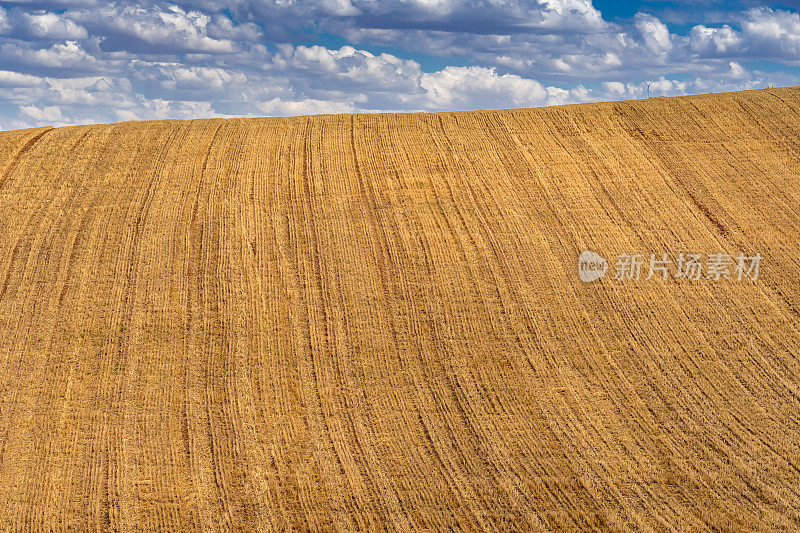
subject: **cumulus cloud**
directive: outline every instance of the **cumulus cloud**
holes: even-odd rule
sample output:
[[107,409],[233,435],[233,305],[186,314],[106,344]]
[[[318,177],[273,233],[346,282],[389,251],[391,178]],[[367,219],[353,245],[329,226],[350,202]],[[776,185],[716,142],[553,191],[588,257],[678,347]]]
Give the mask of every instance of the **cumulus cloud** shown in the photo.
[[34,87],[41,84],[43,80],[40,77],[11,71],[0,70],[0,87]]
[[82,44],[76,41],[67,41],[50,45],[44,48],[39,48],[26,44],[22,45],[12,41],[8,43],[0,45],[0,55],[5,63],[37,71],[56,71],[76,73],[82,73],[94,71],[103,71],[113,66],[114,62],[106,62],[88,53]]
[[657,56],[667,53],[672,49],[672,41],[670,32],[667,26],[657,18],[649,14],[638,13],[635,18],[635,27],[648,50],[653,54]]
[[57,106],[48,106],[39,108],[33,105],[26,106],[20,106],[20,111],[24,114],[39,122],[58,122],[62,119],[61,109]]
[[596,31],[608,25],[590,0],[387,0],[378,2],[374,0],[306,0],[308,1],[240,2],[241,7],[261,15],[264,20],[272,18],[313,18],[316,22],[329,27],[340,28],[347,25],[361,28],[406,29],[419,28],[434,29],[442,31],[490,34],[536,30],[575,31]]
[[775,10],[765,7],[757,7],[736,16],[736,21],[742,29],[737,31],[728,23],[716,28],[700,24],[693,27],[689,35],[689,48],[701,57],[735,58],[748,59],[767,59],[777,61],[793,62],[800,61],[800,17],[798,13],[782,10]]
[[730,68],[729,75],[731,78],[738,79],[744,79],[749,76],[749,72],[742,65],[732,60],[729,64]]
[[740,46],[742,37],[727,24],[719,28],[712,28],[701,25],[694,26],[691,30],[689,44],[692,51],[704,56],[726,55]]
[[[374,91],[386,88],[408,90],[417,86],[421,71],[420,65],[415,61],[402,59],[387,53],[375,54],[349,46],[344,46],[337,50],[315,45],[310,47],[302,46],[282,45],[272,61],[271,68],[282,71],[302,71],[324,75],[322,83],[327,84],[331,79],[338,80],[337,87],[354,87],[359,85],[368,86]],[[314,85],[314,77],[310,80]]]
[[0,7],[0,35],[9,33],[12,28],[12,25],[9,19],[8,14],[4,8]]
[[667,17],[644,12],[623,20],[607,21],[590,0],[187,0],[175,1],[151,0],[123,3],[92,0],[16,1],[0,6],[0,121],[2,127],[121,120],[362,112],[502,108],[645,97],[647,81],[653,96],[750,88],[771,84],[798,84],[798,77],[788,70],[759,71],[755,59],[793,65],[800,61],[800,18],[795,11],[759,7],[742,11],[717,12],[713,18],[676,30]]
[[252,23],[238,29],[226,16],[218,15],[214,18],[200,11],[192,10],[187,11],[175,5],[160,6],[118,5],[112,3],[96,9],[68,11],[68,15],[75,20],[79,21],[93,32],[104,36],[100,46],[104,51],[119,51],[142,52],[153,54],[170,54],[192,52],[199,52],[216,54],[232,52],[236,49],[233,40],[245,38],[255,39],[259,32]]
[[39,10],[27,12],[18,8],[7,10],[0,7],[0,34],[24,40],[79,40],[88,38],[87,30],[68,16]]
[[750,10],[742,22],[742,33],[751,54],[769,57],[776,56],[793,60],[800,60],[800,17],[797,13],[760,7]]
[[270,100],[256,103],[256,108],[262,113],[266,115],[277,116],[292,116],[310,114],[329,114],[352,113],[357,110],[354,102],[340,101],[333,101],[312,99],[294,100],[285,100],[278,98],[274,98]]
[[19,26],[31,36],[41,39],[64,40],[80,40],[88,37],[88,32],[84,27],[69,18],[63,17],[54,13],[40,12],[32,13],[20,13],[18,17],[19,21]]
[[493,108],[519,106],[534,106],[543,104],[548,96],[547,89],[537,81],[510,74],[498,75],[494,68],[474,67],[447,67],[440,71],[423,75],[420,84],[427,94],[429,108],[463,109],[481,107]]
[[131,66],[132,76],[142,82],[149,84],[157,84],[161,87],[168,90],[184,90],[210,92],[225,90],[229,90],[238,85],[243,85],[248,81],[245,74],[235,70],[216,67],[198,66],[188,66],[174,62],[170,63],[158,62],[134,61]]
[[130,110],[126,109],[115,109],[114,114],[119,120],[124,121],[134,121],[141,120],[140,116],[134,112]]

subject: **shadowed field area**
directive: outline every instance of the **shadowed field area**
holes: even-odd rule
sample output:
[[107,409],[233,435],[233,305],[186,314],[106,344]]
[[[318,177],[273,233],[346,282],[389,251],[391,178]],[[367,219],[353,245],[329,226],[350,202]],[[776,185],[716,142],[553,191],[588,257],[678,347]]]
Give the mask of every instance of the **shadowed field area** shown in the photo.
[[[800,88],[790,88],[687,97],[508,111],[144,122],[0,132],[0,523],[12,530],[375,530],[549,530],[798,530],[800,518]],[[763,255],[759,277],[727,280],[647,279],[650,254],[712,253]],[[590,249],[609,260],[607,277],[587,284],[578,277],[578,255]],[[644,254],[641,280],[615,280],[617,254]]]

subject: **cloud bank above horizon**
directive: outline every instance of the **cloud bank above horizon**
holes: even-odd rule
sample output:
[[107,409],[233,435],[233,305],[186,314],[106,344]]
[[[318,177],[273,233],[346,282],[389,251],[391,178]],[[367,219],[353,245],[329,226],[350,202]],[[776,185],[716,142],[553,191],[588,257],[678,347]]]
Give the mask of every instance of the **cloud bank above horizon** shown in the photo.
[[0,129],[134,120],[392,111],[431,111],[510,108],[667,95],[690,94],[800,84],[800,2],[645,1],[624,4],[586,0],[198,0],[163,2],[108,3],[97,0],[47,1],[0,1]]

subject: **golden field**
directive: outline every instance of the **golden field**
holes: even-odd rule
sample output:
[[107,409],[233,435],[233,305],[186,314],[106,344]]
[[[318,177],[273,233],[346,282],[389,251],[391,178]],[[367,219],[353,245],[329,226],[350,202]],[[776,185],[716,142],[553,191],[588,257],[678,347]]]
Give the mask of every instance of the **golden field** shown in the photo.
[[[800,529],[800,87],[698,96],[519,110],[218,120],[140,122],[0,132],[0,528],[19,531],[286,530],[577,530],[790,531]],[[617,254],[695,253],[762,254],[758,279],[664,279],[616,280]],[[593,250],[610,261],[607,277],[589,284],[580,280],[576,263],[582,250]]]

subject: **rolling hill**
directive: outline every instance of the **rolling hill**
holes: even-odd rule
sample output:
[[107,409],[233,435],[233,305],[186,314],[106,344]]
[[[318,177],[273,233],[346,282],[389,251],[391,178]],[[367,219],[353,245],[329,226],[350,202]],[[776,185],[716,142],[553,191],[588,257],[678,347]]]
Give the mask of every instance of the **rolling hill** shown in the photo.
[[[533,109],[422,114],[337,115],[287,118],[140,122],[0,132],[0,523],[10,530],[553,530],[797,530],[800,526],[800,87]],[[577,264],[585,250],[606,261],[604,278],[583,282]]]

